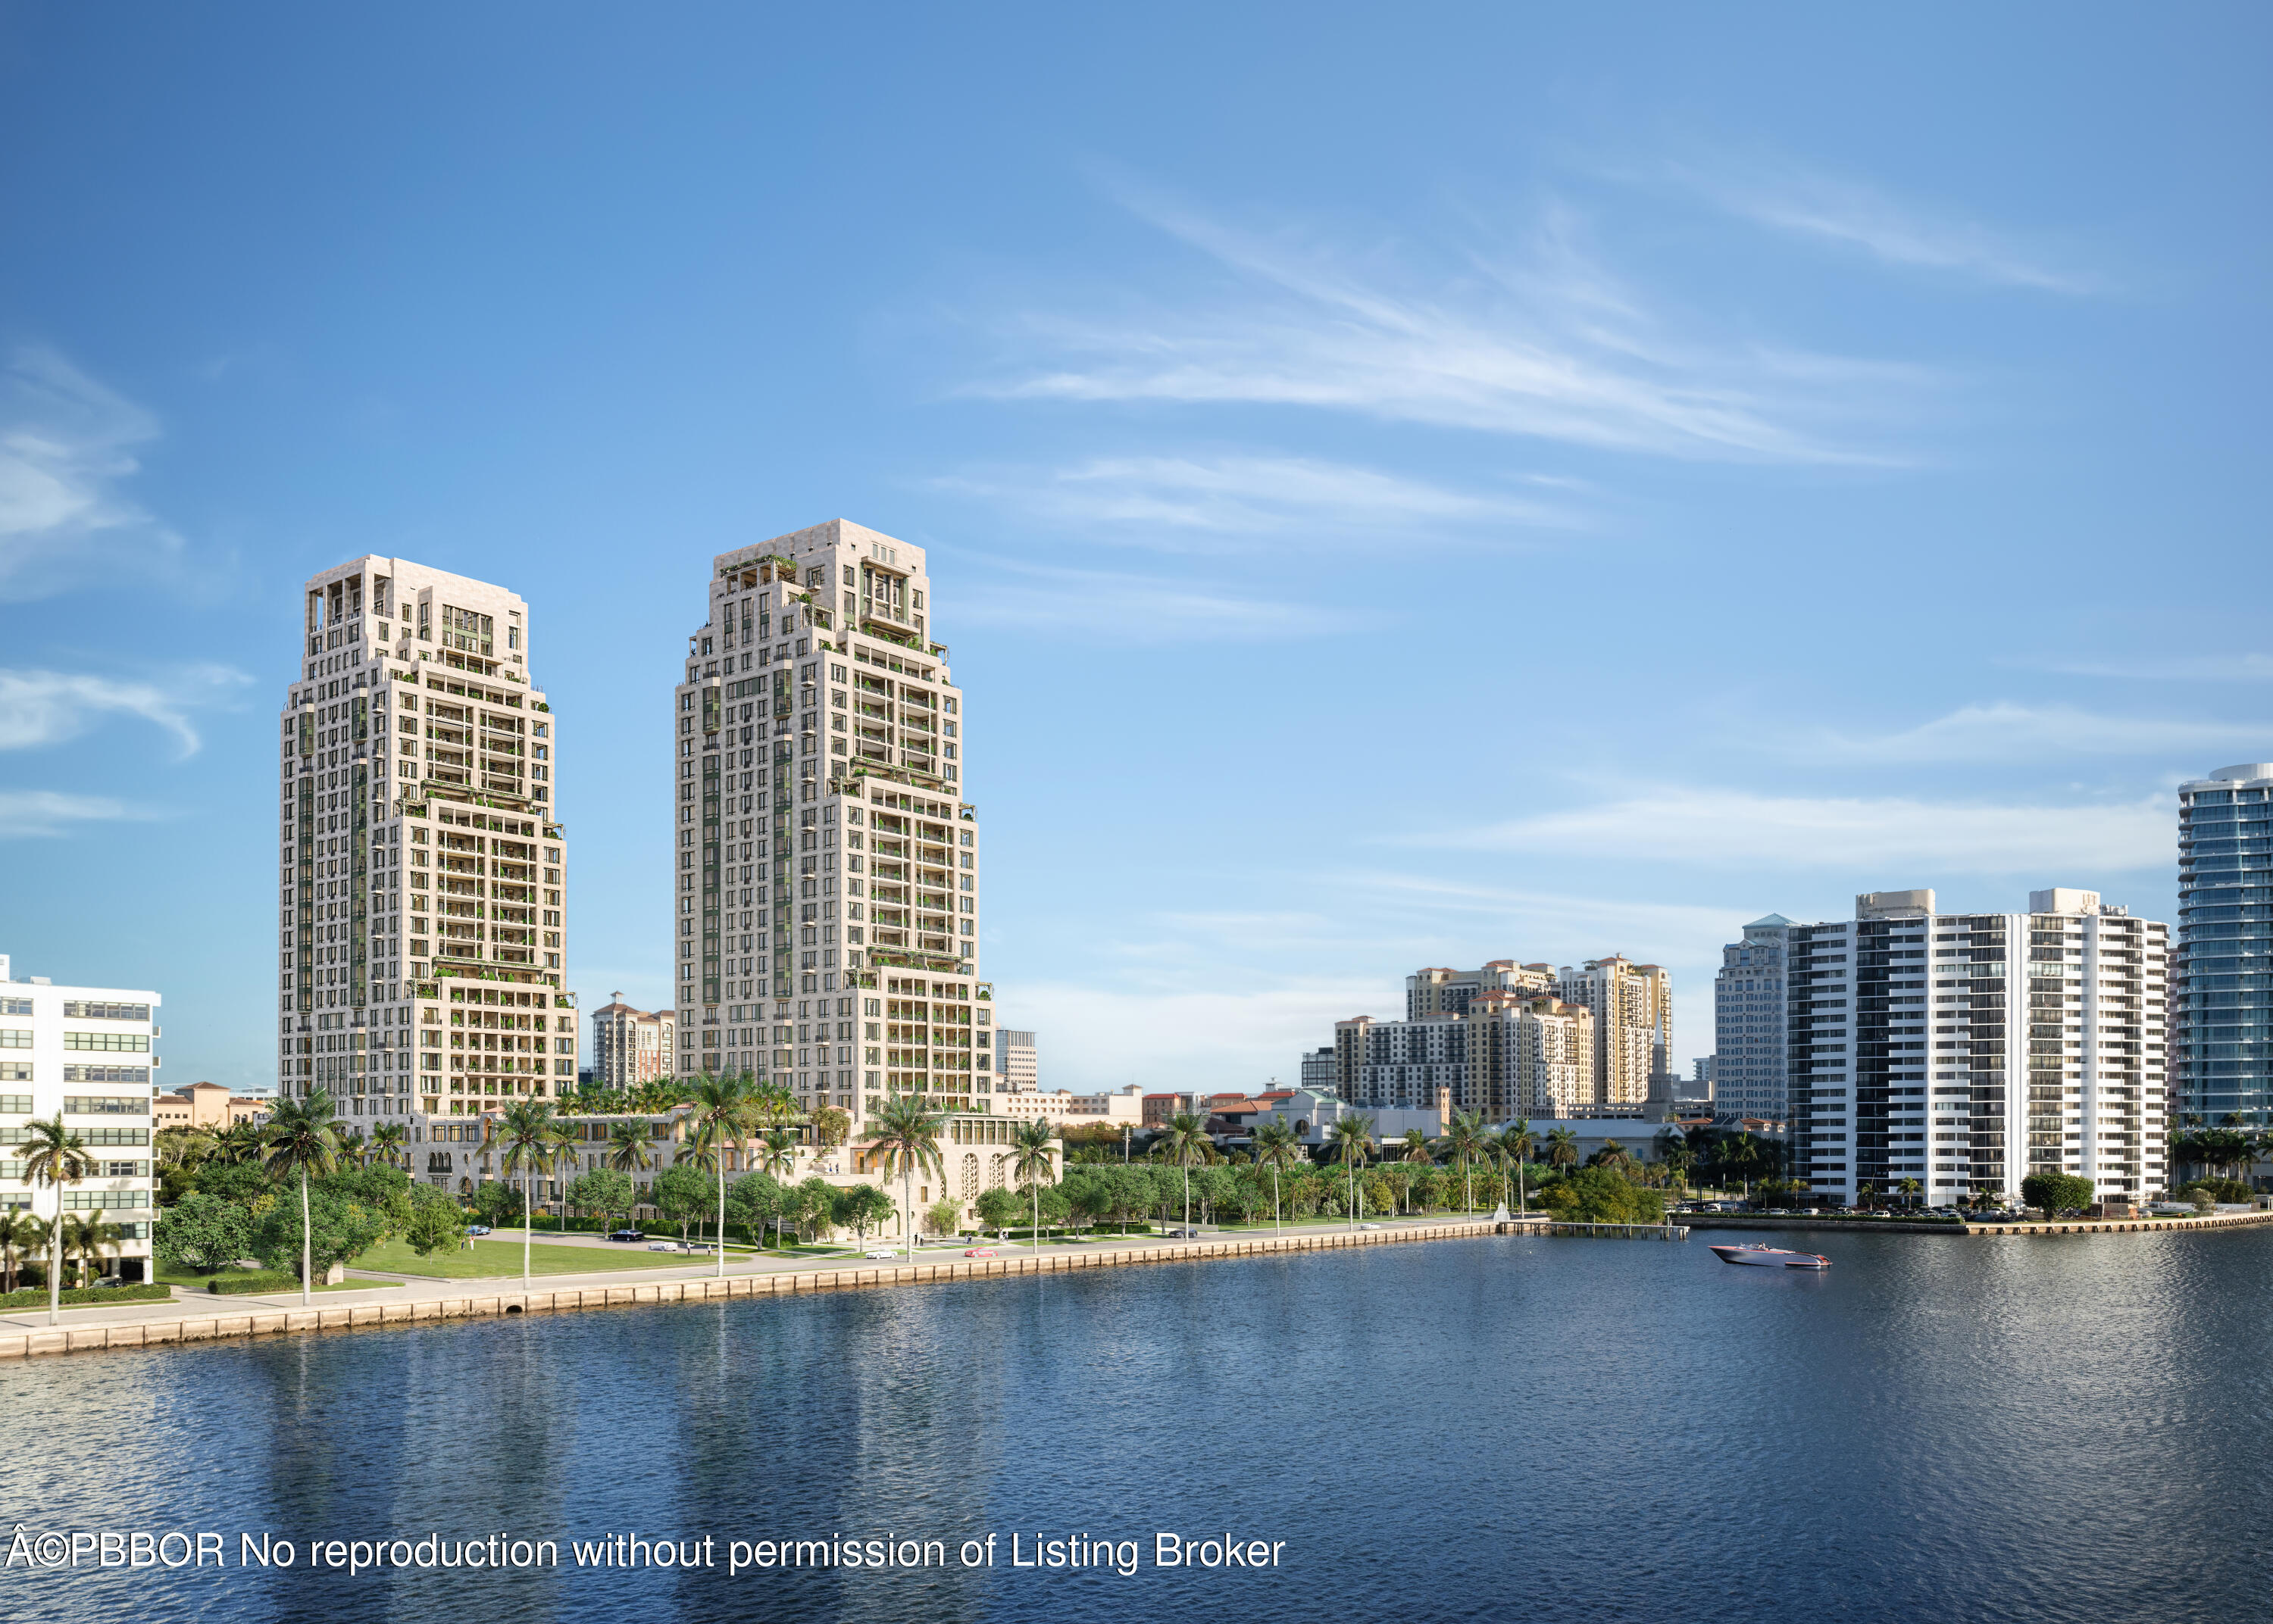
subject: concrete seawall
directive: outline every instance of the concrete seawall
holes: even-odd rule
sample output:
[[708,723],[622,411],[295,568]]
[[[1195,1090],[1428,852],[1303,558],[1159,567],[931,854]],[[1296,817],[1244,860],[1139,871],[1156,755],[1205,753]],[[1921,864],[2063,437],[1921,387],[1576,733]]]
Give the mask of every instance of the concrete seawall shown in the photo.
[[66,1352],[221,1342],[289,1332],[343,1330],[529,1313],[545,1313],[1049,1275],[1108,1267],[1264,1256],[1539,1230],[1538,1223],[1485,1220],[1401,1225],[1377,1230],[1230,1239],[1031,1255],[743,1274],[614,1285],[594,1284],[523,1291],[484,1281],[462,1294],[325,1306],[274,1307],[0,1332],[0,1360]]
[[2164,1232],[2273,1224],[2273,1211],[2147,1219],[2080,1219],[2025,1224],[1952,1223],[1900,1219],[1867,1219],[1684,1213],[1675,1216],[1695,1229],[1829,1229],[1853,1231],[1991,1237],[2041,1236],[2125,1232]]

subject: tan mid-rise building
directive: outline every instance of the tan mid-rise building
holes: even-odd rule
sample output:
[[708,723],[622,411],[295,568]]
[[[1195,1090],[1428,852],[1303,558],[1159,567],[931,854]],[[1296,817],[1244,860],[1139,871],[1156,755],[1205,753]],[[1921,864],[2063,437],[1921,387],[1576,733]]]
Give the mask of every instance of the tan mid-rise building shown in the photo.
[[647,1012],[623,1002],[621,992],[613,992],[610,1003],[593,1012],[593,1081],[598,1087],[621,1090],[675,1075],[675,1011]]

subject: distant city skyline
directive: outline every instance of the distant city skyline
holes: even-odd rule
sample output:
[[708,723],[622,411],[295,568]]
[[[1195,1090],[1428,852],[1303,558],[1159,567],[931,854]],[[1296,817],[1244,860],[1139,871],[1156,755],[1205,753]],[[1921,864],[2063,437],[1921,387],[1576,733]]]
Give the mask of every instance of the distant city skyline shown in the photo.
[[1953,910],[2009,910],[2035,885],[2086,885],[2178,924],[2177,790],[2216,764],[2270,756],[2255,450],[2265,439],[2262,62],[2273,18],[2211,7],[2181,27],[2074,26],[2049,74],[2037,13],[1961,11],[1966,51],[1911,14],[1729,15],[1664,4],[1617,13],[1449,6],[1427,26],[1368,28],[1275,9],[1081,15],[1045,31],[910,12],[886,34],[838,14],[469,12],[438,53],[421,27],[317,10],[140,14],[38,6],[0,23],[0,206],[24,227],[0,271],[0,837],[19,969],[164,993],[172,1063],[244,1092],[276,1076],[275,721],[312,573],[368,554],[511,586],[545,625],[548,690],[577,737],[556,785],[577,861],[569,982],[582,1007],[685,1008],[673,946],[675,761],[664,722],[711,558],[838,515],[905,540],[954,604],[954,674],[985,700],[986,972],[1018,1028],[1045,1034],[1051,1087],[1253,1089],[1420,964],[1472,964],[1512,947],[1562,966],[1614,951],[1671,973],[1674,1070],[1713,1051],[1713,980],[1747,920],[1839,918],[1857,893],[1935,883]]

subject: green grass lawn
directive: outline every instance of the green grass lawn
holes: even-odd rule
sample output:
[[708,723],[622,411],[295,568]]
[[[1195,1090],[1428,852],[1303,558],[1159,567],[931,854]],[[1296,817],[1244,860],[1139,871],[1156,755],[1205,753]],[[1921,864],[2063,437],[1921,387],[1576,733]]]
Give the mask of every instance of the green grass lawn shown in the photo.
[[[387,1241],[355,1259],[349,1267],[412,1275],[455,1278],[519,1276],[522,1267],[522,1245],[519,1242],[476,1238],[467,1249],[421,1257],[403,1241]],[[568,1246],[536,1241],[529,1248],[531,1274],[549,1276],[659,1268],[715,1261],[715,1258],[649,1253],[643,1246],[609,1250],[590,1246]]]
[[[191,1272],[181,1272],[160,1267],[155,1273],[155,1283],[206,1291],[213,1276]],[[316,1289],[320,1291],[356,1290],[386,1289],[399,1283],[349,1281],[336,1284],[319,1283]],[[286,1293],[295,1292],[296,1287],[282,1288]]]

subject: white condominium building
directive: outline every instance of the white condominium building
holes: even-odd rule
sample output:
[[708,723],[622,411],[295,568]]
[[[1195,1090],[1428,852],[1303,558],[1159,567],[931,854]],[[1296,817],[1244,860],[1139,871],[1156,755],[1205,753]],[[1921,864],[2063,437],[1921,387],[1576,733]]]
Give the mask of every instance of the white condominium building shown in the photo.
[[117,1225],[118,1273],[127,1281],[146,1280],[155,1203],[152,1141],[159,995],[153,991],[54,985],[47,977],[13,980],[9,955],[0,954],[0,1210],[32,1211],[43,1219],[56,1214],[57,1190],[26,1181],[21,1147],[24,1127],[31,1119],[61,1118],[94,1158],[92,1176],[61,1190],[62,1215]]
[[565,834],[556,801],[559,735],[551,708],[529,672],[532,624],[523,600],[501,587],[396,558],[365,556],[322,573],[306,583],[304,653],[280,720],[280,1093],[303,1096],[320,1084],[349,1118],[477,1114],[514,1096],[549,1096],[574,1085],[577,1037],[572,996],[565,992]]
[[1855,920],[1791,925],[1787,932],[1789,1081],[1794,1172],[1819,1194],[1850,1202],[1865,1183],[1883,1194],[1914,1179],[1932,1205],[1969,1193],[2019,1197],[2022,1180],[2034,1171],[2061,1171],[2089,1179],[2101,1194],[2143,1197],[2164,1187],[2168,926],[2132,917],[2092,892],[2055,887],[2031,893],[2027,914],[1939,914],[1932,889],[1859,895]]
[[1555,990],[1563,1001],[1588,1008],[1594,1015],[1594,1034],[1591,1104],[1599,1107],[1639,1105],[1649,1099],[1651,1079],[1670,1074],[1672,1001],[1669,973],[1660,966],[1633,963],[1615,954],[1561,969]]
[[1039,1089],[1038,1053],[1034,1032],[997,1028],[995,1033],[996,1089],[1024,1094]]
[[676,1075],[675,1012],[644,1012],[622,1001],[621,992],[613,992],[609,1004],[592,1013],[594,1048],[594,1082],[598,1087],[619,1090]]
[[678,1065],[680,1074],[747,1074],[787,1088],[804,1109],[842,1108],[859,1123],[893,1092],[920,1096],[946,1109],[985,1111],[994,1075],[991,988],[978,979],[978,827],[964,791],[964,698],[948,673],[948,648],[934,640],[924,550],[840,519],[716,557],[709,571],[707,619],[687,640],[684,677],[672,700]]

